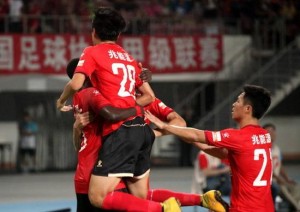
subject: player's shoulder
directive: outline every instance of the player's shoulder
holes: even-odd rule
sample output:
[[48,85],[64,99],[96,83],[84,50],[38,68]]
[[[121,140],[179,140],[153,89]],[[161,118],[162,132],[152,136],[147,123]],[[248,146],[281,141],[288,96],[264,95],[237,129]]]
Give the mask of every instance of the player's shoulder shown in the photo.
[[221,130],[222,132],[233,133],[239,133],[242,131],[239,129],[231,128],[228,128]]
[[92,51],[94,48],[94,46],[89,46],[85,47],[83,51],[84,53],[87,52]]
[[96,47],[94,46],[87,46],[89,47],[85,47],[81,56],[81,57],[85,54],[89,54],[93,53],[96,49]]
[[219,136],[223,138],[232,139],[240,136],[241,134],[241,130],[239,129],[231,128],[227,128],[219,131],[214,131],[213,134],[216,134],[214,135]]

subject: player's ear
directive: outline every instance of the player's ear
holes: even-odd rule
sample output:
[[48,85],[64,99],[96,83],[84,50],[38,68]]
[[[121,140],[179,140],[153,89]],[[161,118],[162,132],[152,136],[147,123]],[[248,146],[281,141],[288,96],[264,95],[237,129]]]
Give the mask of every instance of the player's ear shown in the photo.
[[248,104],[244,106],[246,107],[245,108],[246,112],[251,112],[252,110],[252,106]]

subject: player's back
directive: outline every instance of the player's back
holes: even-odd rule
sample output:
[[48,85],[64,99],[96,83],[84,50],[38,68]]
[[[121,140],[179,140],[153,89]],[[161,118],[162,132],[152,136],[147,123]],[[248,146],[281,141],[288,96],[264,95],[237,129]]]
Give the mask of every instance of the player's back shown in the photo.
[[143,83],[139,78],[141,70],[138,66],[136,61],[121,47],[119,45],[112,43],[102,43],[104,44],[99,44],[93,47],[91,51],[91,54],[96,63],[96,69],[91,76],[92,85],[97,88],[107,100],[111,102],[114,106],[119,107],[131,107],[135,105],[135,88]]
[[250,125],[236,131],[230,135],[233,146],[229,151],[228,156],[230,163],[232,174],[232,181],[231,204],[232,208],[231,211],[254,211],[269,212],[274,211],[274,208],[271,193],[272,162],[271,157],[271,141],[270,136],[267,131],[258,126]]

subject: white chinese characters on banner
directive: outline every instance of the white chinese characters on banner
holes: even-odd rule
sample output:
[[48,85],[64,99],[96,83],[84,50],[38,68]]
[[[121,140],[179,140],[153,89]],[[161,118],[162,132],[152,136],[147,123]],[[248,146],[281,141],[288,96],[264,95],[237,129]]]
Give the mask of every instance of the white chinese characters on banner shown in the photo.
[[22,71],[22,70],[26,69],[30,71],[39,71],[39,70],[41,67],[39,63],[39,56],[37,50],[37,42],[35,37],[33,36],[23,36],[22,38],[21,36],[20,55],[20,61],[18,66],[18,70]]
[[44,45],[44,49],[43,50],[45,58],[44,61],[44,66],[49,66],[53,68],[55,69],[53,70],[59,71],[63,68],[65,68],[68,62],[68,61],[66,58],[66,43],[64,37],[58,36],[56,36],[55,39],[47,38],[46,37],[43,41]]
[[88,46],[89,46],[89,42],[88,44],[85,40],[85,36],[71,36],[70,41],[69,48],[70,54],[70,58],[76,58],[80,57],[81,52]]
[[220,58],[220,52],[218,48],[219,40],[213,37],[205,37],[207,38],[203,38],[199,39],[200,49],[201,50],[200,55],[201,67],[205,69],[206,68],[211,66],[214,67],[218,67],[219,65],[218,61]]
[[0,70],[5,70],[12,71],[14,62],[13,51],[13,38],[10,36],[1,36],[0,39]]
[[[141,62],[144,67],[149,67],[153,73],[161,74],[166,73],[198,72],[209,71],[217,71],[221,70],[223,65],[222,50],[222,35],[206,36],[197,35],[189,36],[174,36],[141,36],[137,37],[127,36],[121,36],[118,42],[129,54],[122,52],[109,52],[111,58],[117,58],[124,61],[130,61],[134,58],[137,62]],[[65,74],[65,69],[69,60],[73,58],[79,57],[84,48],[90,45],[90,35],[50,35],[0,35],[0,74],[40,73],[49,74]]]
[[168,39],[166,38],[150,38],[149,47],[148,45],[149,55],[149,64],[150,66],[159,70],[167,68],[172,68],[171,53],[171,51],[168,43]]
[[195,58],[196,54],[195,45],[195,43],[192,37],[189,37],[185,38],[174,38],[173,40],[175,51],[176,58],[175,59],[175,64],[180,67],[184,68],[184,69],[197,66]]

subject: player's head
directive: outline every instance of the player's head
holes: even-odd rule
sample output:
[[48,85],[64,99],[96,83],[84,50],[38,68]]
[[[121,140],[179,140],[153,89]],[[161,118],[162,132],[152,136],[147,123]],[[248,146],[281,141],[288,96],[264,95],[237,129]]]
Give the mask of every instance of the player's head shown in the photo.
[[233,105],[232,112],[232,118],[237,121],[238,121],[244,117],[245,115],[249,115],[254,118],[259,119],[263,116],[269,107],[271,103],[271,97],[270,92],[266,89],[260,86],[252,85],[245,85],[243,88],[243,92],[239,95],[236,101]]
[[98,7],[94,12],[94,17],[92,21],[93,35],[95,34],[96,37],[102,41],[116,41],[120,33],[125,30],[126,24],[126,23],[123,17],[115,10],[111,8],[107,7]]
[[244,104],[248,104],[252,106],[252,116],[255,118],[260,119],[265,113],[268,109],[271,103],[271,95],[269,91],[265,88],[260,86],[252,85],[246,85],[243,87],[244,95]]
[[275,141],[276,137],[276,127],[275,125],[271,123],[266,123],[268,124],[264,124],[263,127],[265,129],[268,131],[271,137],[271,140],[272,142]]
[[70,79],[72,79],[76,68],[79,61],[79,58],[74,58],[70,60],[68,64],[66,69],[67,75],[68,75]]

